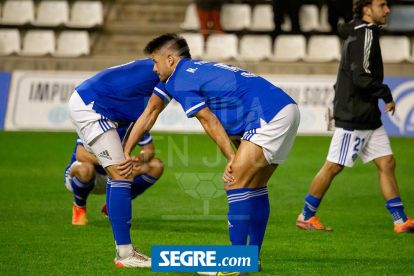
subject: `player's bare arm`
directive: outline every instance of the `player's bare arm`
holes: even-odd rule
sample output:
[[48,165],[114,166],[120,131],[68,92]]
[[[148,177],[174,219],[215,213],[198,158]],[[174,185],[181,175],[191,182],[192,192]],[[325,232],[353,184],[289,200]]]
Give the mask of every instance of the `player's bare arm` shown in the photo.
[[231,144],[231,142],[221,123],[207,106],[196,113],[196,117],[200,122],[206,132],[218,146],[228,162],[225,171],[223,175],[223,180],[226,182],[231,182],[233,179],[231,172],[231,165],[233,160],[235,156],[235,152]]
[[121,175],[129,176],[132,172],[132,160],[130,156],[131,152],[135,147],[140,139],[150,130],[156,121],[160,113],[161,113],[165,106],[164,100],[160,97],[153,93],[145,110],[136,122],[129,135],[128,139],[124,139],[123,145],[125,160],[120,163],[118,169]]
[[99,165],[99,163],[96,157],[87,151],[83,146],[79,145],[77,146],[76,155],[76,160],[80,161],[81,162],[86,162],[91,163],[95,165]]

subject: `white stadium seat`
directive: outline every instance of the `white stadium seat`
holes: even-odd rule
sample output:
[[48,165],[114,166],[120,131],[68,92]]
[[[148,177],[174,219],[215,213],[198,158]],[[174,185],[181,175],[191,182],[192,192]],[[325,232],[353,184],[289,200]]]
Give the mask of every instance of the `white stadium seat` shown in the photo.
[[250,61],[260,61],[270,57],[271,56],[272,38],[268,35],[244,35],[240,41],[240,56],[243,60]]
[[36,26],[49,26],[51,27],[66,23],[69,19],[69,6],[67,1],[41,1],[38,7],[36,20],[32,24]]
[[319,31],[324,32],[330,32],[332,29],[328,21],[328,7],[327,5],[323,5],[320,12],[320,21]]
[[3,7],[3,14],[1,22],[4,25],[23,25],[32,22],[34,19],[34,4],[32,0],[7,0]]
[[234,34],[213,34],[208,37],[206,44],[206,55],[202,58],[206,59],[219,60],[225,60],[238,57],[238,37]]
[[410,59],[410,41],[408,37],[402,36],[398,37],[394,36],[382,36],[380,40],[381,51],[383,60],[385,63],[397,63],[405,61]]
[[301,31],[306,32],[314,31],[319,29],[319,14],[318,7],[315,5],[302,5],[300,9],[299,18]]
[[281,29],[286,32],[291,32],[292,30],[292,25],[290,17],[286,14],[285,13],[284,20],[284,21],[281,26]]
[[70,21],[65,24],[69,27],[78,28],[90,28],[103,25],[103,7],[102,2],[98,1],[76,1],[73,5],[71,11],[71,16]]
[[0,29],[0,54],[1,56],[10,55],[14,53],[19,53],[21,48],[20,41],[20,34],[18,30],[19,29]]
[[180,35],[186,40],[189,47],[192,58],[199,58],[203,56],[204,52],[204,38],[202,34],[198,33],[184,33]]
[[272,5],[268,4],[258,4],[260,5],[256,5],[253,9],[252,24],[249,29],[249,30],[256,31],[273,31],[275,28],[274,22],[273,9]]
[[20,55],[25,56],[41,56],[55,52],[55,36],[53,31],[49,30],[28,30],[24,38],[23,44],[23,48]]
[[341,54],[341,46],[339,37],[334,35],[316,35],[309,38],[308,49],[308,53],[306,57],[305,56],[305,61],[312,62],[327,62],[335,60],[340,60]]
[[297,61],[303,59],[306,55],[306,38],[302,35],[280,35],[275,39],[274,48],[274,54],[271,58],[272,60],[282,62],[292,62]]
[[89,35],[87,31],[63,31],[59,36],[57,45],[57,49],[53,56],[60,57],[78,57],[82,55],[89,55],[90,51],[89,42]]
[[246,4],[223,4],[221,11],[221,24],[224,30],[229,31],[237,31],[245,29],[250,27],[251,23],[251,9],[250,5]]
[[188,6],[186,9],[184,20],[185,21],[180,24],[181,29],[186,30],[199,30],[200,28],[200,21],[197,12],[196,4],[194,3],[193,3],[189,5]]

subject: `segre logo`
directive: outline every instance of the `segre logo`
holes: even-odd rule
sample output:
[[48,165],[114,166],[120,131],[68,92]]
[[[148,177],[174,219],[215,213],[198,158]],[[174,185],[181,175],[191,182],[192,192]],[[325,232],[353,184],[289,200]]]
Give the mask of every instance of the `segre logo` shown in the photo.
[[241,272],[258,272],[258,250],[257,246],[152,246],[152,272],[218,272],[222,271]]

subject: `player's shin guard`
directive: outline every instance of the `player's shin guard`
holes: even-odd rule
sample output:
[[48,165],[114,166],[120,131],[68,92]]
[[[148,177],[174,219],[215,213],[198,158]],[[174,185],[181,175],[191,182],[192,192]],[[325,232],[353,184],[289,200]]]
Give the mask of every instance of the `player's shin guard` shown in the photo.
[[131,187],[131,182],[125,181],[116,181],[112,180],[111,183],[109,200],[107,203],[108,212],[112,228],[114,233],[114,237],[117,245],[122,245],[131,244],[130,234],[131,220],[132,216],[131,197],[130,193]]
[[228,221],[230,240],[232,243],[232,245],[246,245],[249,230],[250,222],[250,216],[252,208],[250,194],[251,189],[245,188],[241,188],[227,191],[228,200],[229,204]]
[[249,245],[257,245],[260,255],[260,251],[263,241],[268,220],[270,212],[270,207],[269,203],[267,187],[261,187],[263,188],[251,189],[251,195],[253,200],[251,203],[252,207],[249,231]]
[[132,183],[131,190],[131,197],[132,201],[134,199],[141,194],[147,189],[153,185],[158,179],[147,174],[143,174],[136,177],[134,179]]
[[95,178],[94,178],[88,182],[84,182],[80,180],[75,176],[74,176],[71,183],[73,191],[75,204],[79,207],[85,207],[86,205],[86,201],[88,196],[93,189],[94,187]]
[[311,217],[315,216],[317,209],[319,206],[320,205],[321,199],[315,197],[309,194],[305,197],[305,203],[302,215],[303,216],[305,221],[310,219]]

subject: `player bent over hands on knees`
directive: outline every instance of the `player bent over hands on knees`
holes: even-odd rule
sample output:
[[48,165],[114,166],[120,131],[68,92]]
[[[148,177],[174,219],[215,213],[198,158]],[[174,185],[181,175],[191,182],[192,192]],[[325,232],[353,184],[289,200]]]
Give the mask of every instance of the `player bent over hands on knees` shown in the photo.
[[355,20],[339,26],[339,32],[344,40],[343,52],[336,84],[335,83],[334,115],[336,130],[332,139],[327,159],[324,165],[312,182],[309,193],[305,198],[305,206],[296,223],[298,227],[309,230],[333,230],[323,226],[315,216],[318,207],[323,197],[335,176],[343,170],[344,166],[352,167],[358,156],[366,163],[372,161],[377,165],[381,189],[388,209],[394,221],[394,231],[398,233],[403,232],[414,233],[414,220],[406,216],[400,196],[395,174],[395,161],[391,148],[389,139],[381,121],[381,112],[378,106],[378,100],[381,99],[386,103],[385,112],[395,113],[395,105],[389,87],[383,84],[383,65],[379,40],[379,30],[378,26],[387,22],[387,17],[390,11],[385,0],[356,0],[354,4],[354,14]]
[[[152,70],[152,60],[144,59],[131,62],[104,70],[81,84],[76,88],[69,101],[70,116],[73,124],[85,149],[94,155],[109,177],[106,194],[106,201],[108,213],[116,245],[116,252],[115,265],[119,267],[151,267],[151,259],[138,251],[131,243],[130,231],[132,215],[131,198],[131,191],[134,180],[132,173],[127,176],[119,174],[117,168],[120,162],[125,160],[122,147],[121,139],[116,130],[119,126],[135,122],[143,112],[155,86],[159,83],[158,76]],[[143,155],[142,162],[148,164],[154,156],[153,154]],[[156,180],[151,178],[143,179],[148,182]],[[128,157],[131,162],[131,172],[133,166],[132,159]]]
[[[223,177],[229,203],[228,224],[232,245],[246,245],[249,236],[249,245],[257,245],[260,252],[270,211],[267,188],[267,182],[279,164],[284,163],[294,143],[300,119],[299,110],[295,102],[279,88],[260,77],[235,67],[223,64],[191,59],[191,55],[186,40],[174,34],[167,34],[154,39],[145,47],[145,53],[152,55],[154,70],[159,76],[161,83],[156,87],[147,107],[136,123],[124,147],[125,160],[120,165],[121,175],[130,176],[132,163],[128,160],[132,150],[141,137],[151,129],[161,111],[173,98],[180,103],[188,117],[197,117],[206,132],[218,146],[228,161]],[[236,142],[238,149],[236,154],[232,146],[229,135],[239,137]],[[239,272],[217,272],[212,275],[239,275]]]

